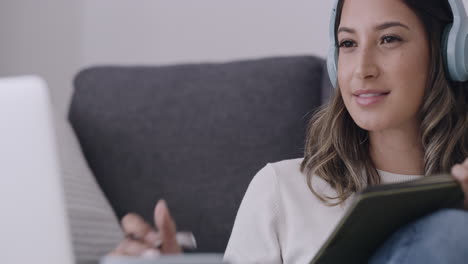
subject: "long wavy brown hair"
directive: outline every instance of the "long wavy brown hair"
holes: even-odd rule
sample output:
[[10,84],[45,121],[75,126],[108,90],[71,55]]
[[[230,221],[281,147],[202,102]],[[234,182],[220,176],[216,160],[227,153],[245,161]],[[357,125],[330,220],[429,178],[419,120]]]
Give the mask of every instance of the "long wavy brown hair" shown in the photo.
[[[429,41],[430,61],[427,85],[419,115],[422,145],[424,150],[424,175],[430,175],[440,173],[448,173],[454,164],[462,162],[468,155],[468,99],[468,82],[453,82],[448,80],[443,60],[441,42],[445,26],[453,21],[453,16],[447,0],[403,0],[406,5],[416,13],[423,23]],[[325,204],[331,206],[342,204],[351,195],[369,185],[375,185],[380,183],[380,177],[371,158],[369,148],[368,131],[361,128],[354,122],[346,108],[341,95],[339,87],[337,87],[330,101],[315,112],[309,124],[306,137],[304,159],[301,165],[301,171],[306,174],[309,188],[315,196]],[[313,177],[320,177],[336,190],[336,197],[331,197],[321,194],[314,189],[312,183]],[[337,21],[335,25],[335,33],[339,23],[344,0],[339,3],[337,14]]]

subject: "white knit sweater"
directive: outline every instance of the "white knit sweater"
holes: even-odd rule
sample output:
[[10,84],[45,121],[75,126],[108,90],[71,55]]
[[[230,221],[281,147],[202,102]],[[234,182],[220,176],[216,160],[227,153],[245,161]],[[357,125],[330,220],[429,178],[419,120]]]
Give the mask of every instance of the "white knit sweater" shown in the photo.
[[[225,252],[224,260],[231,263],[309,263],[320,247],[325,241],[348,207],[353,197],[348,198],[343,206],[328,207],[320,202],[311,192],[308,187],[305,175],[300,172],[300,164],[303,159],[286,160],[268,164],[255,175],[246,192],[238,211],[232,233]],[[420,175],[401,175],[378,170],[383,183],[392,183],[413,180],[423,176]],[[313,183],[314,189],[328,195],[336,195],[335,191],[324,181],[318,177],[313,177]]]

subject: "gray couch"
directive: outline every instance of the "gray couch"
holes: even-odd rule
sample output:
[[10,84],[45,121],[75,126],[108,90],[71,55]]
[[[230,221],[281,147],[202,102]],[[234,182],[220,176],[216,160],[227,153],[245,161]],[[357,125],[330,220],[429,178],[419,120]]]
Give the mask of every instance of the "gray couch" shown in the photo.
[[136,212],[151,222],[154,205],[158,199],[165,198],[178,225],[178,230],[192,230],[196,236],[200,252],[224,252],[240,202],[251,179],[266,163],[303,156],[305,128],[314,109],[322,104],[329,96],[331,88],[323,59],[312,56],[296,56],[259,59],[214,64],[210,63],[167,66],[106,66],[94,67],[81,71],[74,80],[75,88],[69,114],[70,121],[82,147],[85,157],[99,184],[119,218],[129,212]]

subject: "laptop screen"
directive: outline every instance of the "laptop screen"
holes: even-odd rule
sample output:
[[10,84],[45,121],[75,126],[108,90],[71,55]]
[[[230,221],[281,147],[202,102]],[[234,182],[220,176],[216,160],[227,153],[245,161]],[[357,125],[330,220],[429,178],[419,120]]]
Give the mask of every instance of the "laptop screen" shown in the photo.
[[2,223],[0,227],[0,259],[2,263],[34,263],[69,264],[73,263],[73,256],[63,191],[59,170],[59,166],[55,143],[54,130],[47,87],[44,81],[37,77],[31,76],[10,78],[0,78],[0,159],[0,204]]

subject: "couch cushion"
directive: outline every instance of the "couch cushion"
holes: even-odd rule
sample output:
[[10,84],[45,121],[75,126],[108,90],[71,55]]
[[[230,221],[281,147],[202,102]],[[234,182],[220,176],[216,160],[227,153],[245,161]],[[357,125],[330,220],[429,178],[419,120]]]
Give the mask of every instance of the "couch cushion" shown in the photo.
[[201,252],[223,252],[228,240],[238,207],[252,176],[268,162],[303,156],[305,128],[312,111],[321,104],[322,89],[330,89],[328,79],[324,80],[325,73],[324,60],[311,56],[298,56],[260,59],[221,63],[211,63],[152,67],[148,66],[126,67],[120,66],[105,66],[89,68],[79,73],[74,81],[75,89],[70,110],[70,119],[82,145],[84,153],[99,183],[119,217],[129,212],[137,212],[151,222],[155,202],[161,198],[165,198],[180,230],[190,230],[194,232]]

